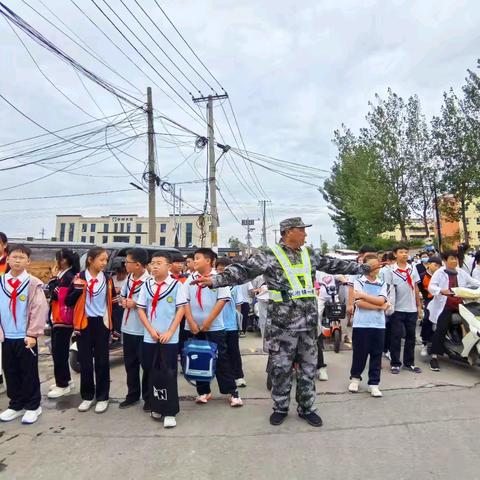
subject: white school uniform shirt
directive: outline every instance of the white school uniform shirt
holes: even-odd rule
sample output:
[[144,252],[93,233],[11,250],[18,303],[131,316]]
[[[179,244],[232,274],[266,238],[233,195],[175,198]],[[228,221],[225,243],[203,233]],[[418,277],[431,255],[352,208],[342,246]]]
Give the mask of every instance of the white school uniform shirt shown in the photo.
[[417,283],[421,281],[417,270],[414,266],[407,264],[404,270],[408,270],[409,273],[412,280],[413,288],[407,283],[407,274],[399,271],[398,263],[394,263],[389,270],[385,270],[383,276],[386,283],[394,287],[395,301],[394,310],[400,312],[405,312],[410,313],[417,312],[416,290],[415,287]]
[[[449,288],[449,278],[447,273],[445,267],[440,267],[433,275],[429,284],[428,291],[433,295],[433,299],[429,303],[427,307],[430,313],[429,319],[433,324],[437,323],[438,318],[445,307],[447,296],[441,294],[440,291]],[[458,287],[476,288],[480,287],[480,281],[473,278],[462,269],[457,267],[458,274],[457,279]]]
[[93,279],[88,269],[85,272],[85,278],[87,282],[85,310],[87,317],[104,317],[107,309],[107,296],[106,291],[107,289],[106,278],[103,272],[99,272],[96,278],[98,280],[94,285],[92,298],[90,297],[89,290],[90,281]]
[[[138,316],[137,308],[132,308],[130,309],[126,308],[123,315],[122,322],[121,331],[131,335],[144,336],[144,327]],[[122,287],[120,294],[121,297],[128,298],[132,287],[135,280],[133,274],[129,274]],[[137,281],[143,282],[141,284],[137,285],[133,293],[132,299],[137,303],[142,284],[151,277],[146,269],[144,273]]]
[[[168,331],[175,318],[177,308],[187,303],[186,290],[182,284],[169,275],[163,282],[164,282],[160,289],[160,294],[156,308],[152,318],[152,302],[158,285],[154,278],[150,277],[145,281],[140,290],[137,303],[137,307],[146,310],[146,315],[152,326],[157,332],[164,333]],[[179,342],[179,325],[168,343],[175,344]],[[144,327],[144,343],[156,343],[148,332]]]
[[[8,339],[23,339],[26,335],[28,319],[28,289],[30,281],[30,275],[24,270],[19,276],[14,278],[10,272],[0,277],[0,324],[4,333],[4,337]],[[11,295],[13,288],[8,284],[9,279],[13,281],[17,280],[20,282],[17,288],[16,311],[16,323],[12,313]]]
[[[201,327],[210,314],[215,305],[219,300],[223,300],[227,302],[231,300],[231,293],[229,287],[223,287],[215,289],[207,288],[202,288],[202,308],[199,304],[197,298],[198,285],[189,285],[194,280],[201,276],[196,272],[188,277],[184,285],[186,288],[187,299],[192,313],[193,318],[199,327]],[[223,310],[213,321],[208,331],[217,331],[224,330]],[[184,328],[190,332],[190,327],[187,321]],[[213,269],[212,274],[216,273]]]

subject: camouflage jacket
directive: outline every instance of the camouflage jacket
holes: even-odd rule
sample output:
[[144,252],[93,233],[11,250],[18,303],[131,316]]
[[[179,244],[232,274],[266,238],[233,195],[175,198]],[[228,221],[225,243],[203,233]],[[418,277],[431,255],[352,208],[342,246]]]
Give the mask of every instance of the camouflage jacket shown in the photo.
[[[266,248],[245,261],[229,265],[224,272],[213,277],[213,288],[243,284],[259,275],[263,275],[269,290],[276,290],[282,292],[288,292],[291,288],[282,268],[271,249]],[[269,301],[268,308],[268,325],[274,329],[278,328],[284,330],[305,331],[316,327],[318,322],[318,315],[317,302],[315,298],[296,299],[289,299],[283,302],[277,302]],[[319,249],[309,249],[312,271],[312,281],[314,281],[316,270],[332,274],[358,274],[363,273],[362,266],[355,262],[342,260],[322,255]],[[280,241],[281,246],[292,264],[301,263],[301,249],[295,250],[290,248]]]

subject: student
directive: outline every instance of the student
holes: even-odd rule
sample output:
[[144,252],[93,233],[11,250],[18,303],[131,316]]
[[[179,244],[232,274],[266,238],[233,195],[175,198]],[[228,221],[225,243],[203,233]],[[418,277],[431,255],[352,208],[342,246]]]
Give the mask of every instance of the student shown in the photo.
[[119,408],[123,409],[131,406],[139,402],[141,396],[145,399],[148,389],[148,385],[145,372],[143,372],[142,380],[140,380],[140,371],[144,330],[144,326],[139,317],[137,311],[137,302],[141,287],[149,277],[149,273],[146,269],[148,262],[148,255],[145,249],[139,248],[133,248],[127,252],[126,260],[125,264],[128,275],[122,287],[120,294],[120,303],[124,310],[121,327],[125,370],[126,370],[127,392],[126,399],[119,403]]
[[185,260],[181,254],[173,254],[172,257],[172,261],[170,267],[170,275],[176,280],[183,284],[186,280],[188,278],[188,274],[183,273],[185,265]]
[[[180,323],[184,315],[184,306],[187,302],[184,286],[168,274],[171,267],[171,256],[165,252],[155,252],[152,257],[150,265],[151,271],[151,277],[147,279],[141,289],[137,304],[139,317],[144,327],[144,333],[142,351],[142,366],[148,383],[156,353],[164,359],[167,365],[174,373],[177,379],[179,328]],[[150,402],[151,392],[149,387],[145,400],[144,410],[150,410],[153,418],[159,420],[161,416],[160,412],[154,411]],[[164,416],[164,428],[171,428],[176,426],[175,415]],[[174,400],[178,401],[178,397]]]
[[[382,257],[382,263],[384,264],[380,270],[378,276],[379,281],[386,282],[386,277],[387,273],[395,263],[396,259],[394,253],[390,251],[385,253]],[[390,348],[391,342],[391,315],[388,315],[386,311],[385,315],[386,323],[385,329],[385,333],[384,354],[387,359],[391,360]],[[394,303],[393,294],[391,287],[387,284],[388,295],[390,303]]]
[[419,289],[423,299],[424,309],[424,316],[422,320],[421,327],[422,349],[420,354],[423,358],[428,356],[428,343],[430,342],[433,335],[433,331],[432,324],[430,320],[430,313],[428,306],[434,296],[428,291],[428,289],[431,279],[436,270],[442,267],[442,259],[437,256],[428,257],[427,255],[426,270],[421,276],[421,280],[419,284]]
[[70,342],[73,330],[73,309],[65,306],[65,301],[68,290],[75,276],[80,270],[79,255],[70,249],[64,248],[56,252],[56,265],[54,271],[58,273],[50,280],[49,284],[52,327],[51,339],[52,355],[54,367],[55,384],[52,385],[48,394],[48,398],[53,399],[61,397],[70,393],[73,387],[69,365],[69,358]]
[[95,413],[103,413],[107,410],[109,403],[110,375],[109,354],[109,343],[112,330],[112,305],[116,295],[112,279],[104,271],[108,261],[107,251],[102,247],[93,247],[87,252],[86,270],[80,272],[70,286],[65,305],[74,307],[74,330],[77,337],[78,354],[80,366],[80,390],[82,401],[77,409],[81,412],[86,412],[92,407],[96,399]]
[[403,245],[398,245],[393,248],[393,252],[396,258],[396,263],[391,266],[390,270],[385,271],[384,280],[392,287],[395,297],[394,311],[390,319],[391,325],[391,343],[390,347],[391,359],[391,373],[398,374],[402,365],[400,358],[401,344],[404,330],[405,332],[405,340],[403,356],[403,367],[408,370],[415,373],[421,373],[421,369],[414,363],[417,318],[418,319],[423,317],[422,305],[418,287],[419,278],[417,270],[408,263],[409,251],[407,246]]
[[[186,329],[189,333],[189,336],[207,340],[217,344],[218,352],[216,376],[221,394],[230,394],[230,407],[240,407],[244,404],[239,396],[227,350],[225,330],[222,311],[227,303],[231,298],[230,289],[226,287],[215,289],[205,288],[198,285],[190,285],[191,281],[206,277],[214,273],[213,266],[217,256],[214,251],[208,248],[199,248],[194,255],[194,265],[196,272],[190,276],[186,283],[188,303],[185,307],[185,315],[187,320]],[[198,382],[196,404],[206,404],[212,397],[209,382]]]
[[417,270],[419,277],[422,278],[426,271],[426,265],[429,258],[428,252],[424,251],[423,250],[420,254],[418,262],[415,263],[415,267]]
[[0,233],[0,275],[2,275],[8,272],[9,268],[8,261],[7,263],[8,251],[8,239],[5,233],[1,232]]
[[123,286],[126,280],[128,274],[126,268],[125,264],[122,260],[122,263],[115,268],[114,271],[115,272],[112,276],[113,286],[114,284],[115,295],[112,307],[112,319],[113,325],[112,340],[116,341],[120,339],[121,335],[121,328],[124,311],[121,304],[120,294]]
[[191,253],[186,256],[186,263],[185,261],[186,269],[186,274],[189,275],[193,274],[195,272],[194,263],[194,255],[195,254]]
[[470,270],[470,276],[476,280],[480,280],[480,251],[477,251],[474,256],[474,260],[472,266]]
[[2,342],[2,361],[7,387],[7,395],[10,400],[8,408],[0,414],[0,420],[6,422],[11,421],[22,415],[22,423],[27,424],[35,423],[42,412],[39,374],[38,369],[38,351],[37,338],[43,334],[48,317],[48,304],[43,291],[43,283],[35,277],[28,274],[26,270],[30,263],[31,250],[22,244],[10,248],[7,261],[10,268],[9,272],[4,275],[0,276],[0,342]]
[[459,266],[459,254],[457,251],[449,250],[442,254],[445,266],[438,269],[433,275],[429,284],[428,291],[434,296],[428,307],[430,314],[430,320],[436,327],[432,339],[430,369],[436,372],[440,371],[438,360],[438,355],[444,354],[444,342],[445,336],[451,325],[452,314],[458,312],[462,300],[454,295],[452,289],[456,287],[480,288],[480,281],[474,279]]
[[362,260],[371,267],[370,273],[357,279],[354,284],[354,293],[356,301],[356,305],[353,321],[352,345],[353,350],[350,377],[349,391],[353,393],[358,392],[361,377],[366,365],[367,357],[369,357],[368,383],[370,392],[373,397],[382,397],[382,393],[379,388],[382,356],[384,343],[385,323],[385,310],[390,306],[387,300],[387,284],[378,280],[377,276],[381,266],[376,255],[367,253]]
[[[240,286],[235,286],[230,288],[231,294],[231,300],[225,306],[223,312],[227,348],[227,352],[229,357],[233,373],[237,387],[247,387],[244,377],[241,353],[239,343],[239,328],[237,314],[241,317],[241,306],[244,300]],[[231,264],[231,260],[226,257],[221,257],[216,262],[216,269],[218,273],[222,273],[227,266]]]

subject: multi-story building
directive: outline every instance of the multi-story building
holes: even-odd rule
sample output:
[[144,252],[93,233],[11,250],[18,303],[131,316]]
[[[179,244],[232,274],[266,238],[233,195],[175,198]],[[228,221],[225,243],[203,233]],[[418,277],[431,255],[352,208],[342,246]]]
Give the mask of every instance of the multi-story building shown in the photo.
[[[426,240],[433,237],[435,234],[434,225],[433,221],[428,221],[429,233],[427,237],[424,224],[422,219],[411,219],[406,227],[406,236],[407,241],[418,240]],[[394,230],[383,232],[380,236],[386,239],[393,240],[400,242],[402,239],[401,231],[398,225]]]
[[[85,217],[81,215],[56,215],[56,229],[55,237],[57,241],[66,242],[75,242],[95,244],[103,244],[115,242],[122,242],[132,244],[148,244],[149,221],[147,217],[141,217],[135,214],[123,214],[97,217]],[[201,215],[182,214],[180,215],[156,218],[156,243],[161,246],[175,246],[175,231],[177,235],[179,247],[202,246]],[[206,216],[206,221],[203,230],[204,235],[203,246],[210,246],[210,218]]]

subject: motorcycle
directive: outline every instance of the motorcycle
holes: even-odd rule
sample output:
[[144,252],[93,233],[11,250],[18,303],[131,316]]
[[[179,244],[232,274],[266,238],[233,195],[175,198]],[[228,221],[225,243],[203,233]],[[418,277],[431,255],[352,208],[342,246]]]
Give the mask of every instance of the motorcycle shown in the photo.
[[334,349],[334,353],[339,353],[342,341],[342,332],[341,321],[346,315],[346,304],[340,301],[339,296],[339,289],[336,281],[332,277],[332,282],[322,284],[330,298],[325,303],[325,309],[323,314],[321,327],[322,335],[325,339],[329,339],[333,341]]
[[461,287],[451,289],[456,296],[463,299],[464,303],[459,305],[459,312],[452,315],[451,327],[447,333],[444,340],[444,350],[450,359],[471,365],[477,365],[480,354],[480,289],[472,289]]

